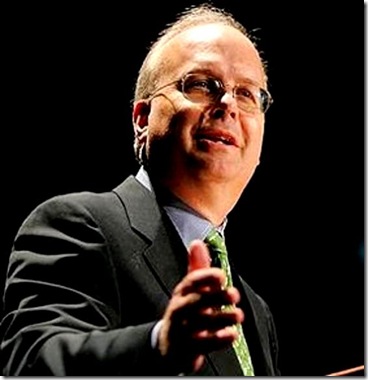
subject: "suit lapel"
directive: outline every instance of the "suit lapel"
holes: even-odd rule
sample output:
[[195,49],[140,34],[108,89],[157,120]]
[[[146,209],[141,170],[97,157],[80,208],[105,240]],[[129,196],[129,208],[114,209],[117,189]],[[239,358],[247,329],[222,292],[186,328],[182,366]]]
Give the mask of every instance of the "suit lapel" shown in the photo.
[[241,303],[240,305],[243,309],[245,313],[245,323],[243,324],[243,328],[249,347],[256,376],[274,375],[270,352],[265,347],[269,347],[268,338],[268,330],[265,330],[264,326],[266,323],[264,319],[264,310],[261,310],[261,305],[259,300],[253,290],[236,274],[234,277],[234,285],[241,291]]
[[151,268],[155,273],[156,277],[167,294],[171,294],[178,282],[185,276],[187,268],[187,253],[185,247],[177,236],[176,231],[173,231],[173,227],[169,225],[170,221],[166,220],[167,224],[165,229],[162,222],[152,243],[144,253],[144,255]]
[[187,252],[174,227],[165,212],[162,211],[158,205],[154,194],[143,186],[131,175],[129,178],[114,190],[122,200],[126,209],[132,229],[145,238],[147,245],[143,254],[155,276],[167,294],[170,294],[175,286],[186,273],[187,265]]

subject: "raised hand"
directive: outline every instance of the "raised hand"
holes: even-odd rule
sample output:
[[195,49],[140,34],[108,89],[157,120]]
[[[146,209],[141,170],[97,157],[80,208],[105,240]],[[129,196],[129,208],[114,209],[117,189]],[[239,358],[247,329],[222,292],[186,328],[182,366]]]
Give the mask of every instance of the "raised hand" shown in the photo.
[[240,322],[244,319],[243,312],[238,307],[226,308],[221,307],[227,304],[237,304],[240,299],[239,292],[233,286],[224,290],[225,274],[220,268],[210,267],[210,258],[207,246],[201,240],[196,240],[191,243],[189,249],[188,274],[177,284],[164,314],[158,340],[158,346],[161,353],[177,371],[186,373],[199,370],[204,360],[204,355],[212,351],[221,349],[231,344],[237,338],[237,333],[233,325]]

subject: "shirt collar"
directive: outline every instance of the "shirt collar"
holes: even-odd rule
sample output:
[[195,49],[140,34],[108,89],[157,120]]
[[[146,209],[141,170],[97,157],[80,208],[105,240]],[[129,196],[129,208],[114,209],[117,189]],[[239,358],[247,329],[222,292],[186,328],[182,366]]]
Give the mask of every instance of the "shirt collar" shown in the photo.
[[[189,206],[172,194],[168,194],[162,199],[162,203],[161,205],[164,209],[173,223],[179,234],[185,246],[188,248],[192,240],[197,239],[204,240],[204,239],[212,228],[214,228],[210,222]],[[155,192],[147,172],[142,166],[136,175],[136,179],[151,192]],[[216,228],[223,237],[224,235],[224,231],[227,223],[227,219],[226,217],[222,224]]]

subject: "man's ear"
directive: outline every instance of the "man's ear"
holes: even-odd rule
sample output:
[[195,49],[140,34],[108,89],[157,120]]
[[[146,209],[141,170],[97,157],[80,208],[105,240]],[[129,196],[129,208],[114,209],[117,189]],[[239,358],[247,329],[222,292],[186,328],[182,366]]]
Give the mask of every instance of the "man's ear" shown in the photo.
[[133,115],[132,113],[134,129],[135,128],[143,128],[148,125],[148,118],[150,111],[150,105],[147,101],[143,100],[139,100],[141,101],[136,102],[133,107]]
[[132,120],[134,128],[134,132],[136,141],[140,145],[145,142],[147,136],[148,128],[148,121],[150,110],[150,105],[146,100],[141,100],[136,102],[133,107]]

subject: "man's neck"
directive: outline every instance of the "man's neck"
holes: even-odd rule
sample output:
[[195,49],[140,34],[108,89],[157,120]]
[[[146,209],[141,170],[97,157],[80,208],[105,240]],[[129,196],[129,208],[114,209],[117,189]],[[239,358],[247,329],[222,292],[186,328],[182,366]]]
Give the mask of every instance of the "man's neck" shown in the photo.
[[195,213],[207,220],[216,227],[221,225],[236,202],[229,203],[229,194],[222,184],[209,184],[197,180],[193,181],[184,178],[177,183],[170,181],[159,181],[154,177],[150,176],[146,170],[142,167],[137,174],[137,179],[146,187],[150,190],[155,192],[157,198],[163,203],[167,203],[167,199],[174,196],[189,208]]
[[171,179],[166,180],[162,182],[162,186],[167,189],[179,199],[206,219],[210,221],[214,226],[218,226],[222,224],[224,220],[235,205],[240,195],[240,192],[235,194],[234,193],[231,188],[221,183],[212,182],[210,183],[196,179],[194,181],[190,178],[183,178],[178,181]]

